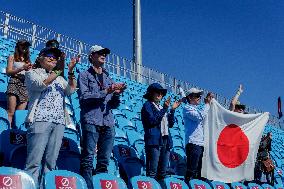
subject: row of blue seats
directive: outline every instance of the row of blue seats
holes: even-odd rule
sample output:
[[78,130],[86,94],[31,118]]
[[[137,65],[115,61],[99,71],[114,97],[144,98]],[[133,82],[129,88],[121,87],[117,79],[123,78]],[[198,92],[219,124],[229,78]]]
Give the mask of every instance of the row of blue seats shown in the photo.
[[[252,182],[247,184],[247,186],[241,183],[237,182],[233,183],[229,185],[222,182],[216,181],[205,181],[194,179],[189,181],[189,186],[182,180],[172,177],[165,178],[164,180],[159,183],[155,180],[151,178],[144,176],[135,176],[130,179],[128,185],[120,178],[113,175],[105,173],[101,173],[93,176],[93,184],[95,189],[127,189],[125,188],[134,189],[190,189],[188,188],[195,189],[247,189],[283,189],[283,186],[277,185],[272,186],[268,184],[264,184],[260,185]],[[45,176],[43,184],[45,189],[64,188],[88,189],[86,183],[82,177],[78,174],[68,171],[58,170],[48,172]],[[21,170],[9,167],[0,167],[0,187],[6,188],[6,187],[18,189],[18,188],[27,189],[36,189],[35,183],[31,176],[27,173]]]

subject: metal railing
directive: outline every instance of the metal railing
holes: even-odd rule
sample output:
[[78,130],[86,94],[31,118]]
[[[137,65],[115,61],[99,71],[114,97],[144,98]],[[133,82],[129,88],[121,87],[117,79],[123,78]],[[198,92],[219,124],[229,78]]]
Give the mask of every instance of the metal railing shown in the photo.
[[[38,49],[42,49],[44,46],[46,41],[52,39],[57,39],[60,43],[60,47],[66,54],[69,58],[76,55],[81,54],[81,62],[88,63],[88,50],[90,49],[91,45],[56,32],[28,21],[5,12],[1,11],[0,14],[0,35],[8,39],[12,39],[16,40],[23,39],[29,40],[31,43],[33,48]],[[194,85],[188,82],[182,81],[168,75],[144,66],[140,67],[141,72],[137,72],[137,66],[133,61],[126,58],[121,57],[115,54],[111,53],[107,58],[107,68],[112,72],[118,75],[146,84],[157,82],[161,84],[169,90],[176,93],[178,83],[182,88],[186,90],[193,87],[201,88]],[[229,107],[230,100],[220,95],[215,94],[217,101],[225,107]],[[270,115],[269,124],[273,125],[280,128],[282,123],[278,120],[276,116]],[[252,107],[247,107],[248,112],[252,113],[263,112],[256,108]],[[209,92],[207,90],[203,89],[205,92]]]

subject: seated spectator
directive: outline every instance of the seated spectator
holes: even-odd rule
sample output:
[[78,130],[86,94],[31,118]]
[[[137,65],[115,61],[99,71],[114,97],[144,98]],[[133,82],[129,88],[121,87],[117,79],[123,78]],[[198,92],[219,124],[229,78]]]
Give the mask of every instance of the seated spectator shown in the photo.
[[10,121],[10,126],[11,128],[13,117],[16,109],[17,110],[24,110],[26,107],[28,100],[28,93],[25,84],[25,71],[27,71],[32,68],[32,65],[30,59],[30,53],[29,48],[31,45],[28,41],[24,40],[19,40],[16,44],[14,54],[9,56],[8,58],[8,62],[6,70],[6,74],[11,77],[10,78],[7,89],[7,96],[8,110],[7,108],[9,123]]
[[183,112],[185,132],[186,151],[187,159],[187,169],[185,179],[187,183],[192,179],[200,179],[201,177],[202,160],[204,148],[204,139],[203,122],[210,108],[210,104],[213,97],[213,93],[208,93],[204,100],[205,106],[199,106],[201,102],[200,102],[203,91],[196,88],[192,88],[186,92],[186,99],[188,103],[184,108]]
[[26,83],[30,101],[28,114],[26,118],[27,132],[27,150],[26,171],[32,175],[37,185],[41,185],[41,180],[45,173],[55,169],[56,163],[61,145],[65,127],[67,121],[64,109],[65,105],[65,95],[71,95],[76,89],[76,83],[73,71],[77,60],[74,57],[68,66],[69,70],[68,83],[63,77],[59,76],[64,69],[64,64],[61,62],[57,62],[62,53],[58,48],[44,48],[40,52],[33,69],[26,73]]
[[174,102],[172,106],[170,111],[168,113],[168,109],[171,100],[170,97],[164,102],[163,106],[160,105],[160,101],[167,94],[167,89],[164,89],[161,85],[157,83],[153,83],[147,88],[147,92],[143,97],[148,100],[144,104],[141,111],[141,117],[144,129],[145,134],[144,134],[146,157],[146,175],[155,179],[161,182],[166,176],[167,172],[167,168],[169,161],[170,149],[172,146],[172,139],[169,130],[174,124],[174,112],[176,108],[178,108],[181,103],[180,101]]

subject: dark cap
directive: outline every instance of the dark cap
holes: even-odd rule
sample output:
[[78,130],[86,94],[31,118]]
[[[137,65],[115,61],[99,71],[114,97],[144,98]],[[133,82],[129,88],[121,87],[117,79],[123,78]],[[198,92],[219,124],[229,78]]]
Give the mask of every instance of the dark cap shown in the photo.
[[149,95],[152,95],[153,92],[162,92],[162,95],[165,96],[167,92],[167,89],[164,89],[161,85],[157,83],[152,83],[154,84],[149,85],[147,89],[147,91],[145,95],[143,95],[144,98],[150,100],[148,99],[153,98]]
[[55,39],[51,39],[53,40],[48,40],[46,43],[46,47],[51,48],[59,48],[59,42]]
[[16,46],[20,45],[31,46],[31,43],[24,39],[20,39],[22,40],[18,40],[16,44]]
[[57,48],[49,48],[45,47],[47,48],[42,49],[39,54],[39,56],[42,56],[43,54],[43,56],[48,54],[52,54],[57,58],[59,58],[61,56],[62,52],[62,51]]

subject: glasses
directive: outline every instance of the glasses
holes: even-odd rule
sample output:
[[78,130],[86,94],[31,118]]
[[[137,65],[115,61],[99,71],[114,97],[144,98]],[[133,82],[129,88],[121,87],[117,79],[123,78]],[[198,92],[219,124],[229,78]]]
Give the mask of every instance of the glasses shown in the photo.
[[193,98],[201,98],[201,95],[192,95]]

